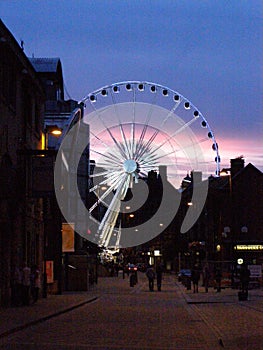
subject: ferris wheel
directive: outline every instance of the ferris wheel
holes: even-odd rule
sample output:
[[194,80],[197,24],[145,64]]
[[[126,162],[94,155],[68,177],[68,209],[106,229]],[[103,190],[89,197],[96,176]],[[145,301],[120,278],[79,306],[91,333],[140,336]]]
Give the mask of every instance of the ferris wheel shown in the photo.
[[[159,173],[164,169],[168,183],[178,190],[184,177],[191,172],[196,171],[202,172],[203,177],[218,176],[220,169],[220,159],[218,147],[214,134],[206,119],[198,109],[189,100],[179,93],[162,85],[144,81],[126,81],[103,87],[87,95],[82,101],[84,108],[83,124],[89,125],[89,150],[92,167],[90,176],[92,180],[89,190],[94,199],[90,204],[88,210],[89,219],[97,223],[97,228],[92,240],[99,245],[107,247],[111,246],[122,247],[140,244],[159,234],[164,227],[160,228],[156,220],[152,219],[143,224],[128,228],[123,228],[120,216],[123,211],[122,201],[126,198],[129,191],[135,191],[136,187],[146,183],[149,172],[153,171]],[[163,196],[164,206],[158,211],[157,220],[162,222],[162,210],[164,214],[169,203],[164,200],[170,191],[169,188]],[[124,231],[134,238],[125,242],[122,238]],[[126,214],[135,209],[125,206]],[[136,203],[137,207],[142,205],[142,201],[141,197]],[[151,235],[139,234],[151,230]]]

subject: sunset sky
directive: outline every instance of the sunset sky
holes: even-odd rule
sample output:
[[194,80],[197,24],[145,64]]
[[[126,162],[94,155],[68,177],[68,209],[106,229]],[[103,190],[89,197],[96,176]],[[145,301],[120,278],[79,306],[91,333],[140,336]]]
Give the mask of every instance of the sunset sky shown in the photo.
[[65,97],[80,100],[89,93],[103,86],[126,80],[135,80],[155,82],[177,91],[191,101],[202,113],[208,121],[215,134],[219,147],[222,167],[229,167],[229,159],[244,155],[245,164],[252,163],[263,172],[262,90],[262,26],[263,6],[261,0],[180,0],[62,0],[58,1],[48,0],[0,0],[0,17],[17,41],[24,40],[25,55],[37,57],[59,57],[62,63],[65,86]]

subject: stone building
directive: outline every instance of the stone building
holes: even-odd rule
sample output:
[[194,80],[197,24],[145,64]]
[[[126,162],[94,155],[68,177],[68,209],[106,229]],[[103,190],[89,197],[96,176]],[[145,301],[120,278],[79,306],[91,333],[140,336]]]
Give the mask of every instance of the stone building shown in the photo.
[[11,303],[12,273],[15,267],[25,262],[29,265],[37,264],[42,268],[43,258],[43,202],[41,198],[33,198],[32,193],[32,159],[26,155],[33,150],[41,150],[43,146],[43,133],[45,93],[41,82],[30,62],[24,52],[2,21],[0,21],[0,304],[5,305]]
[[[46,155],[54,161],[61,141],[66,131],[74,113],[78,106],[77,102],[73,100],[69,100],[65,101],[64,96],[64,86],[62,65],[59,58],[34,58],[29,59],[43,85],[45,92],[44,127]],[[46,204],[45,209],[45,225],[46,229],[45,234],[46,239],[45,258],[48,267],[47,274],[47,282],[48,292],[55,293],[61,293],[64,288],[64,268],[62,264],[63,253],[61,248],[62,244],[61,234],[63,218],[57,204],[53,185],[51,191],[47,191],[44,195],[44,200]],[[51,171],[53,183],[53,166]]]

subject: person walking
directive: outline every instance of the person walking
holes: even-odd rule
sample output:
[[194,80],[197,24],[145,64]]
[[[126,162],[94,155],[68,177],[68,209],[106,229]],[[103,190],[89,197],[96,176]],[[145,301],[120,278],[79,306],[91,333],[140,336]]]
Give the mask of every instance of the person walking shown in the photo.
[[217,266],[215,273],[215,277],[217,292],[221,292],[221,282],[222,276],[221,269],[218,267]]
[[13,273],[12,284],[11,282],[12,294],[12,306],[20,306],[22,301],[22,268],[18,266],[15,266]]
[[191,272],[191,277],[193,284],[193,291],[194,293],[198,293],[198,285],[200,277],[200,272],[197,264],[195,264]]
[[33,301],[33,303],[36,303],[38,299],[39,295],[40,283],[40,273],[37,265],[35,265],[32,267],[31,280],[31,293]]
[[149,285],[149,290],[152,291],[154,290],[154,285],[155,273],[152,266],[151,265],[147,268],[146,273],[146,275],[148,279]]
[[242,292],[248,294],[248,289],[250,278],[250,271],[247,266],[242,266],[240,272],[240,276],[241,288]]
[[204,267],[203,272],[203,279],[205,290],[205,292],[208,292],[209,285],[209,281],[211,276],[208,264],[207,263]]
[[163,270],[162,266],[159,262],[159,264],[157,264],[156,271],[157,283],[157,287],[158,291],[161,291],[162,280],[162,276]]
[[30,282],[31,269],[27,266],[26,262],[24,262],[22,270],[22,304],[25,305],[29,305],[30,295],[30,288],[31,280]]

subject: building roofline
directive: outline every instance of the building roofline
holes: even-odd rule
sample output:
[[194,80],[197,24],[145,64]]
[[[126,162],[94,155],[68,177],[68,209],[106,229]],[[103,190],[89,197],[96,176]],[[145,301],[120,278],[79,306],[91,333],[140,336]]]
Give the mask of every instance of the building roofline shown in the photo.
[[246,166],[239,171],[233,176],[232,180],[240,176],[240,174],[241,174],[246,171],[246,170],[250,168],[256,171],[261,174],[263,174],[262,171],[261,171],[251,163],[248,163]]
[[62,70],[62,66],[61,63],[60,58],[56,57],[52,58],[34,57],[29,57],[28,59],[34,68],[37,73],[56,73],[61,70]]
[[8,45],[13,52],[14,54],[21,63],[22,67],[23,65],[26,70],[26,73],[30,75],[31,77],[37,84],[42,93],[45,94],[44,88],[40,79],[28,58],[23,50],[13,35],[0,18],[0,42],[3,44],[8,43]]

